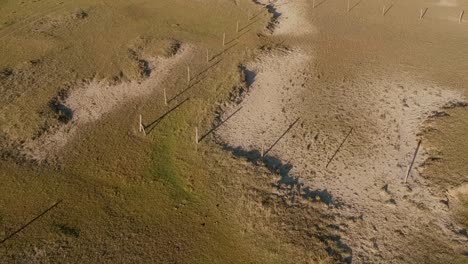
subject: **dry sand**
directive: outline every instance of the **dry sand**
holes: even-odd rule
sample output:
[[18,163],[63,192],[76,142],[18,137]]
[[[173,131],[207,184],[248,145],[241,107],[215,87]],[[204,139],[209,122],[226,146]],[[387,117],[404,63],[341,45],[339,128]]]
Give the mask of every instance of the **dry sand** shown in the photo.
[[[441,261],[446,260],[450,255],[461,256],[468,250],[468,238],[458,231],[463,229],[453,220],[446,204],[440,201],[445,199],[431,190],[427,181],[419,176],[421,165],[427,157],[425,148],[420,150],[407,185],[403,181],[425,121],[445,105],[463,100],[463,95],[430,82],[424,83],[403,72],[385,73],[368,72],[351,81],[344,79],[325,89],[314,84],[321,78],[322,73],[310,73],[310,65],[314,63],[313,50],[292,46],[289,51],[275,51],[267,52],[246,68],[256,74],[249,93],[240,104],[243,108],[218,130],[217,134],[221,141],[237,152],[242,148],[242,153],[260,153],[263,145],[268,152],[264,162],[269,163],[272,157],[292,166],[282,180],[287,186],[313,189],[318,194],[311,199],[321,200],[329,205],[329,211],[338,218],[335,224],[339,227],[343,243],[352,249],[352,259],[358,263],[404,263],[416,261],[418,253],[441,244],[443,249],[432,257]],[[276,1],[272,7],[279,15],[273,36],[289,34],[297,37],[315,33],[314,27],[297,27],[298,21],[306,21],[303,13],[305,1],[293,2]],[[352,127],[352,132],[327,168],[327,164]],[[301,119],[282,139],[283,133],[296,118]],[[238,105],[225,109],[224,118],[228,117],[237,109]]]

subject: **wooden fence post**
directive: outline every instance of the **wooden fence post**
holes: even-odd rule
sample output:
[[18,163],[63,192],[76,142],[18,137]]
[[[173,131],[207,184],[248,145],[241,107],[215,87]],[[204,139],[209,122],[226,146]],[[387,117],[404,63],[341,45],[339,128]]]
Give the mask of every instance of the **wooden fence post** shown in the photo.
[[142,132],[142,116],[140,113],[139,118],[139,132]]
[[191,79],[190,72],[190,68],[191,67],[187,66],[187,83],[189,84]]

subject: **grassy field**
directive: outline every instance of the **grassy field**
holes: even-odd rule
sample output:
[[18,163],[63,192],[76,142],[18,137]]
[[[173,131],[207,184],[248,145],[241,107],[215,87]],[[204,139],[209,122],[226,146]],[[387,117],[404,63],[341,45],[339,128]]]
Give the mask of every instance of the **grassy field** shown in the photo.
[[[337,118],[331,120],[328,112],[312,115],[312,109],[316,109],[316,91],[328,91],[337,84],[344,85],[345,80],[359,80],[363,71],[381,76],[397,67],[419,79],[431,78],[437,85],[455,88],[466,95],[464,68],[466,62],[455,50],[465,51],[466,35],[459,37],[459,28],[451,27],[428,15],[424,24],[409,18],[415,2],[400,3],[384,17],[380,16],[377,3],[358,3],[348,17],[343,16],[343,3],[327,1],[317,9],[304,11],[319,31],[310,37],[265,36],[265,29],[273,15],[250,0],[137,0],[19,1],[8,0],[0,2],[0,177],[0,239],[4,238],[58,201],[63,202],[0,246],[0,263],[109,263],[326,263],[347,262],[340,254],[340,250],[353,251],[342,243],[340,236],[330,231],[347,226],[330,212],[325,204],[306,199],[298,202],[281,191],[279,176],[262,166],[254,166],[244,158],[236,158],[216,144],[210,131],[219,109],[232,95],[233,87],[245,86],[240,66],[255,62],[261,53],[272,47],[287,47],[292,43],[306,50],[314,50],[314,60],[307,74],[318,74],[308,95],[311,105],[304,120],[314,125],[331,124],[328,128],[334,131],[342,126],[348,129],[349,124]],[[144,63],[155,57],[170,59],[179,44],[190,51],[151,94],[122,100],[112,111],[105,113],[96,121],[80,125],[54,159],[41,162],[28,160],[18,149],[23,143],[43,138],[65,125],[61,113],[53,106],[63,93],[83,87],[93,81],[103,81],[112,85],[124,83],[144,83],[147,78]],[[423,176],[428,177],[435,192],[443,193],[466,182],[467,167],[465,138],[467,107],[445,109],[449,116],[432,119],[426,123],[435,129],[424,131],[424,146],[438,150],[426,165]],[[433,260],[444,257],[450,249],[443,248],[433,258],[424,256],[443,243],[442,239],[421,244],[411,259]],[[468,228],[468,197],[465,192],[454,193],[459,202],[453,211],[456,218]],[[142,114],[147,136],[138,131],[138,116]],[[452,49],[438,33],[452,39],[458,49]],[[414,236],[415,245],[429,237],[419,233]],[[195,145],[195,127],[203,141]],[[436,61],[426,54],[446,54]],[[187,65],[193,77],[187,85]],[[329,109],[340,106],[334,97]],[[170,101],[164,105],[163,87]],[[212,59],[206,63],[206,49]],[[363,17],[360,10],[374,15]],[[221,46],[224,32],[227,45]],[[356,110],[355,118],[363,115]]]
[[[251,168],[231,158],[207,140],[197,146],[194,142],[194,129],[197,125],[202,133],[210,129],[216,104],[224,100],[233,86],[239,83],[238,63],[253,58],[244,51],[253,50],[260,44],[254,33],[262,30],[269,16],[249,1],[193,1],[189,4],[185,1],[43,1],[5,1],[0,4],[1,14],[0,42],[4,51],[0,59],[2,71],[1,127],[3,151],[7,151],[13,142],[21,142],[39,136],[58,123],[49,103],[64,87],[71,88],[82,80],[119,78],[123,81],[139,79],[138,65],[128,54],[129,49],[139,49],[148,56],[165,56],[168,41],[176,40],[199,48],[187,63],[196,74],[211,66],[204,62],[204,47],[214,55],[222,51],[222,33],[226,33],[227,51],[213,67],[196,77],[202,80],[167,106],[163,104],[161,89],[150,97],[130,101],[98,121],[81,128],[78,134],[61,152],[59,161],[51,165],[15,162],[8,153],[0,163],[2,184],[0,188],[0,236],[5,237],[58,200],[64,200],[58,206],[1,246],[1,262],[29,263],[34,262],[69,262],[218,263],[291,263],[302,259],[295,246],[282,240],[271,222],[246,209],[253,207],[247,189],[269,184],[267,178],[256,178]],[[180,66],[164,83],[170,99],[185,89],[185,66]],[[164,118],[145,136],[137,132],[137,115],[142,114],[147,125],[186,98],[190,99]],[[234,40],[237,20],[241,22],[242,34],[238,40]],[[247,228],[245,224],[260,224],[267,226],[261,230]],[[326,255],[319,246],[309,258]],[[258,16],[249,20],[248,13]]]

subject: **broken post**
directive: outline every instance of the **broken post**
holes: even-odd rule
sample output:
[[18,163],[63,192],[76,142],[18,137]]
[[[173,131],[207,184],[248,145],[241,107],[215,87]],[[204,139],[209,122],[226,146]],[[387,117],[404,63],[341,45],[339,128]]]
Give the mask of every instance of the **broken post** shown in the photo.
[[239,31],[239,21],[237,21],[236,26],[236,33],[240,32]]
[[198,144],[199,142],[198,131],[198,127],[195,127],[195,143]]
[[351,11],[350,10],[350,0],[348,0],[347,3],[347,12]]
[[312,6],[314,10],[315,7],[315,0],[313,0],[313,5]]
[[164,98],[164,102],[166,106],[168,105],[167,101],[167,97],[166,88],[164,88],[163,91]]
[[223,33],[223,44],[222,42],[224,48],[225,44],[225,33]]
[[209,51],[207,47],[206,49],[206,58],[207,64],[209,61]]
[[386,8],[384,4],[382,11],[382,16],[386,16],[385,15]]
[[464,12],[464,10],[462,10],[459,17],[459,23],[462,23]]
[[422,141],[420,139],[419,141],[414,154],[411,162],[409,167],[408,168],[404,181],[405,185],[407,182],[407,180],[410,174],[414,163],[420,147]]
[[264,158],[264,144],[262,141],[261,148],[261,153],[260,151],[261,158]]

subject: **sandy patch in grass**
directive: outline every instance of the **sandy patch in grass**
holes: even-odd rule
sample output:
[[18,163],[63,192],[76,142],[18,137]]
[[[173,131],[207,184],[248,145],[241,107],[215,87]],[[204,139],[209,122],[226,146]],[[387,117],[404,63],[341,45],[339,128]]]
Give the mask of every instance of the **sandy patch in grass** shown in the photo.
[[[263,150],[268,152],[262,162],[269,168],[277,168],[281,177],[277,184],[310,191],[303,198],[324,202],[336,219],[333,224],[340,229],[342,248],[350,248],[352,261],[373,263],[397,261],[410,263],[418,258],[412,252],[427,250],[429,241],[435,245],[444,245],[444,254],[430,257],[442,261],[448,254],[456,258],[466,251],[468,239],[459,232],[460,228],[453,220],[444,199],[433,192],[428,181],[420,176],[421,166],[428,155],[423,145],[418,154],[408,184],[402,183],[424,126],[424,121],[449,103],[463,101],[462,95],[429,82],[423,83],[404,73],[383,73],[375,72],[361,73],[357,79],[351,81],[344,79],[326,87],[317,85],[321,75],[310,72],[312,61],[311,51],[292,48],[287,51],[275,50],[266,54],[247,66],[250,77],[249,93],[240,104],[226,108],[222,118],[231,117],[217,132],[219,139],[235,154],[260,163],[259,153]],[[281,34],[283,28],[293,35],[301,32],[292,20],[282,19],[285,6],[275,1],[276,12],[281,13],[272,35]],[[289,16],[297,18],[300,10]],[[230,117],[240,106],[242,110]],[[347,140],[343,142],[351,129],[353,129]],[[413,243],[416,237],[421,243]]]
[[[426,157],[424,148],[419,153],[407,186],[402,183],[416,145],[424,121],[436,111],[449,102],[459,100],[460,95],[435,86],[416,82],[409,77],[391,76],[379,79],[367,79],[357,83],[343,84],[325,91],[313,90],[313,77],[306,72],[308,57],[299,51],[283,54],[270,54],[247,66],[256,75],[250,87],[250,92],[240,105],[244,108],[218,130],[217,134],[224,143],[236,150],[242,149],[245,153],[260,153],[262,143],[265,151],[271,149],[267,154],[266,162],[274,158],[292,166],[281,181],[291,185],[316,190],[326,190],[330,197],[317,192],[317,198],[328,204],[343,229],[343,242],[353,250],[355,258],[361,261],[389,261],[402,251],[401,244],[414,251],[417,247],[408,240],[411,234],[423,234],[425,238],[441,241],[457,252],[464,250],[463,244],[468,239],[456,233],[460,229],[452,220],[446,205],[428,187],[428,182],[419,176],[420,168]],[[353,132],[327,168],[327,164],[352,126]],[[297,117],[302,119],[280,140],[282,134]],[[229,116],[240,106],[234,106],[225,112],[224,118]]]
[[[276,52],[260,58],[251,64],[247,65],[247,70],[250,74],[253,81],[249,88],[250,92],[244,99],[242,103],[243,108],[239,115],[235,115],[218,131],[222,138],[228,139],[229,144],[233,146],[239,146],[247,150],[256,149],[260,149],[262,143],[268,145],[269,141],[273,140],[271,132],[275,131],[279,132],[286,128],[290,122],[294,121],[294,116],[289,116],[285,114],[285,108],[293,97],[297,96],[301,93],[302,85],[306,79],[301,72],[305,70],[309,57],[301,52],[284,51],[280,52]],[[236,110],[237,105],[232,105],[230,109],[225,111],[225,119]],[[296,83],[295,87],[291,87],[292,79]],[[302,83],[298,83],[297,79],[302,79]]]
[[159,57],[147,60],[148,70],[151,71],[148,77],[142,81],[137,81],[123,82],[113,85],[109,84],[107,80],[93,80],[82,87],[72,90],[64,101],[62,107],[69,110],[71,114],[71,120],[66,124],[53,131],[46,133],[38,139],[32,140],[24,144],[23,151],[28,158],[37,161],[44,161],[53,158],[61,148],[65,146],[70,139],[74,137],[78,129],[84,125],[98,120],[104,115],[128,101],[144,96],[150,95],[160,88],[160,83],[169,76],[170,72],[190,53],[191,47],[185,45],[180,48],[177,54],[171,57]]

